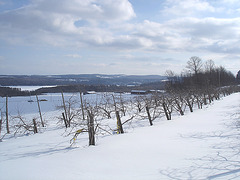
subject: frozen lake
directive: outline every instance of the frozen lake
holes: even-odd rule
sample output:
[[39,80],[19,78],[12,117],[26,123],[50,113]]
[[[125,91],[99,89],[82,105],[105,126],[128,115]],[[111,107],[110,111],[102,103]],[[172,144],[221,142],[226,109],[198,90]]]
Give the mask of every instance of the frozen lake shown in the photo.
[[[38,112],[38,108],[36,96],[21,96],[17,97],[8,97],[8,103],[9,113],[10,115],[14,115],[18,114],[18,111],[21,114],[25,114],[36,113]],[[61,98],[61,94],[47,94],[45,95],[40,95],[38,96],[39,100],[48,100],[46,101],[40,101],[40,105],[41,109],[42,112],[46,112],[56,110],[57,106],[61,106],[62,103]],[[6,98],[2,98],[1,96],[0,101],[0,108],[2,112],[5,112],[6,110],[5,105],[6,107]],[[66,95],[65,95],[66,97],[68,96]],[[33,102],[28,102],[31,101]]]
[[[16,97],[8,97],[8,110],[10,115],[17,115],[19,111],[21,115],[25,114],[38,113],[38,108],[36,96],[20,96]],[[59,106],[62,106],[62,97],[61,93],[47,93],[49,94],[39,95],[38,97],[40,104],[41,110],[43,113],[46,112],[57,110]],[[106,93],[95,93],[97,94],[87,94],[83,96],[83,100],[85,100],[90,103],[100,103],[106,96]],[[70,101],[74,104],[74,107],[81,107],[80,100],[80,93],[64,93],[64,98],[66,103]],[[6,112],[6,98],[4,97],[0,97],[0,110],[2,113]],[[134,95],[126,94],[124,94],[123,98],[129,98],[134,97]],[[111,93],[107,93],[110,96]],[[117,97],[120,94],[116,94]],[[33,102],[28,102],[31,101]]]

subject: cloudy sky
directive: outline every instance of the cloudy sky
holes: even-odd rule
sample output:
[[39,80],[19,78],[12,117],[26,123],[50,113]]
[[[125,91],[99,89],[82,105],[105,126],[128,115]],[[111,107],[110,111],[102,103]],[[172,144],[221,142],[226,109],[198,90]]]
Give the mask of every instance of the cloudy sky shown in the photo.
[[166,70],[172,70],[177,73],[182,71],[190,57],[197,56],[204,60],[212,59],[216,65],[221,65],[235,74],[240,68],[240,0],[137,0],[0,0],[0,74],[86,74],[90,73],[113,74],[134,74],[138,75],[155,74],[164,75]]

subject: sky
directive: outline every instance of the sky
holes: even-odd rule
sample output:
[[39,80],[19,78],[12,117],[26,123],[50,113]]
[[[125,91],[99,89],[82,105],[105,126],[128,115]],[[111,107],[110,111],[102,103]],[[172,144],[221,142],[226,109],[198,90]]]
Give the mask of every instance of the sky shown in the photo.
[[6,0],[0,0],[0,75],[42,75],[65,74],[91,74],[96,73],[103,74],[154,75],[164,75],[167,70],[171,70],[178,74],[185,70],[187,61],[193,56],[199,56],[204,62],[210,59],[214,61],[216,66],[222,66],[235,74],[240,70],[240,0],[234,0],[120,0]]

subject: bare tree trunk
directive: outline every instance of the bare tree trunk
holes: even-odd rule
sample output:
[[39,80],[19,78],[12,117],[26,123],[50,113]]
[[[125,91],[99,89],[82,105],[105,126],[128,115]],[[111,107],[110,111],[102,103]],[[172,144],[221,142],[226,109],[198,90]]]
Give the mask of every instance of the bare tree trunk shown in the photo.
[[85,117],[83,103],[82,92],[80,92],[80,95],[81,107],[83,120],[85,120]]
[[95,137],[94,122],[94,117],[92,113],[88,110],[88,127],[89,141],[89,146],[94,145],[95,145]]
[[117,111],[117,107],[114,95],[112,93],[113,100],[115,111],[116,112]]
[[201,109],[202,109],[203,104],[202,97],[201,95],[197,95],[196,100],[197,98],[198,108]]
[[9,125],[8,112],[8,96],[6,96],[6,129],[8,134],[10,134]]
[[211,93],[208,93],[208,96],[209,104],[212,102]]
[[2,124],[3,118],[2,111],[0,111],[1,113],[0,126],[0,135],[1,137]]
[[119,113],[119,111],[116,111],[117,125],[117,133],[119,134],[123,134],[124,133],[121,121]]
[[147,106],[146,106],[146,110],[148,117],[150,125],[151,127],[153,125],[150,113],[149,111],[149,107]]
[[121,121],[119,113],[119,111],[117,111],[117,107],[114,95],[112,95],[115,109],[115,112],[117,120],[117,133],[119,134],[123,134],[124,133]]
[[201,109],[201,106],[200,101],[198,95],[199,94],[195,95],[196,101],[197,101],[198,109]]
[[139,114],[141,111],[141,109],[140,104],[137,105],[138,109]]
[[69,128],[70,126],[68,119],[66,106],[64,97],[63,92],[61,92],[62,96],[63,105],[65,113],[65,119],[68,125]]
[[204,105],[208,105],[207,104],[206,94],[204,93],[203,97],[203,101]]
[[36,96],[38,107],[40,118],[42,126],[43,127],[44,127],[44,123],[42,117],[40,105],[39,100],[37,94],[36,95]]
[[37,127],[35,119],[33,119],[34,130],[34,134],[38,133]]
[[188,106],[190,110],[190,112],[193,112],[193,108],[189,99],[187,97],[186,101]]
[[122,99],[121,92],[120,94],[120,99],[121,107],[121,111],[122,111],[124,116],[126,116],[126,111],[124,105],[124,103]]
[[166,104],[164,101],[162,104],[166,118],[168,119],[166,120],[171,120],[171,118],[170,114],[169,114],[167,109]]
[[219,93],[218,91],[214,93],[215,100],[219,100],[220,98],[220,91]]
[[66,129],[68,126],[68,124],[66,119],[64,113],[62,113],[63,118]]
[[182,117],[184,114],[184,113],[180,104],[177,99],[176,101],[175,99],[175,104],[177,105],[177,109],[179,112]]

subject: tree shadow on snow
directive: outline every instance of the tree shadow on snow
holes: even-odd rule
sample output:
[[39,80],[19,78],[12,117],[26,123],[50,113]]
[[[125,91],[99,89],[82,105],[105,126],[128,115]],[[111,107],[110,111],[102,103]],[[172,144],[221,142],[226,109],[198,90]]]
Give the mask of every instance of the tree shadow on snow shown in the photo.
[[[231,124],[225,132],[214,132],[210,134],[202,134],[181,135],[182,138],[203,140],[206,141],[210,140],[214,140],[215,143],[211,146],[211,151],[205,156],[200,158],[190,159],[186,159],[193,162],[191,166],[180,169],[176,169],[170,168],[160,170],[159,173],[169,179],[179,180],[188,179],[188,180],[193,179],[229,179],[227,180],[234,179],[240,179],[240,135],[239,130],[236,126],[236,124]],[[238,119],[237,123],[238,125],[240,121]]]
[[66,153],[70,151],[79,148],[77,147],[67,147],[61,146],[63,147],[54,146],[56,147],[50,147],[39,150],[33,150],[29,152],[21,153],[12,154],[9,158],[5,159],[5,161],[10,160],[23,158],[32,157],[43,156],[47,156],[57,153]]

